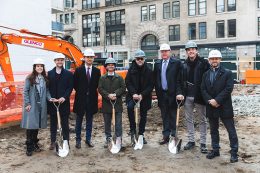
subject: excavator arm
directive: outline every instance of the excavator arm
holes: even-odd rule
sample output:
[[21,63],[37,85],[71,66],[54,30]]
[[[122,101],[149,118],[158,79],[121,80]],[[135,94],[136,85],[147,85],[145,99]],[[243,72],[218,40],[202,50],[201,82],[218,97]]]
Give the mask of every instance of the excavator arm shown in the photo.
[[[82,63],[81,59],[83,58],[83,54],[77,46],[67,41],[57,37],[47,35],[43,35],[36,33],[34,33],[24,29],[20,30],[12,29],[18,31],[22,34],[18,35],[13,33],[8,34],[4,34],[0,32],[0,66],[7,82],[14,82],[14,78],[7,44],[12,44],[30,47],[40,49],[61,53],[63,53],[72,63],[72,68],[75,68],[81,65]],[[9,90],[6,94],[0,86],[0,93],[3,97],[2,101],[0,105],[0,110],[4,110],[8,107],[8,103],[15,99],[15,85],[8,85]],[[5,28],[7,27],[0,26],[1,27]]]

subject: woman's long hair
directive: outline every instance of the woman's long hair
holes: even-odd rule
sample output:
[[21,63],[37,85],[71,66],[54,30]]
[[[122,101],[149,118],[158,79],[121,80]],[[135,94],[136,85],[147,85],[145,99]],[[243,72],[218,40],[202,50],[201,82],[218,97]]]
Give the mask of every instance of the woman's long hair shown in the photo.
[[[31,86],[35,84],[36,84],[36,78],[38,74],[36,70],[36,64],[33,65],[33,70],[31,74],[29,75],[29,79]],[[48,85],[48,81],[45,69],[45,67],[43,64],[43,70],[41,74],[45,80],[46,84],[47,85]]]

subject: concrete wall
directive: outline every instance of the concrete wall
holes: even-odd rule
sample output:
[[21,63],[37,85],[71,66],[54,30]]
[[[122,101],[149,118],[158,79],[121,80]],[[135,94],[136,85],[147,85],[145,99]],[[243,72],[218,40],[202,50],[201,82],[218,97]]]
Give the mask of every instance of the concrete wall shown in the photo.
[[[1,25],[13,28],[20,29],[25,28],[33,32],[42,34],[51,35],[51,0],[1,0],[0,11],[1,11],[0,24]],[[9,45],[8,46],[12,65],[14,73],[27,71],[27,72],[32,70],[32,65],[33,59],[39,57],[43,57],[45,61],[47,70],[51,69],[54,64],[51,58],[54,53],[37,49],[15,45]],[[20,34],[14,31],[0,28],[0,32],[5,33],[15,33]],[[15,80],[24,80],[24,76],[15,76]],[[0,77],[0,81],[4,81],[2,74]]]

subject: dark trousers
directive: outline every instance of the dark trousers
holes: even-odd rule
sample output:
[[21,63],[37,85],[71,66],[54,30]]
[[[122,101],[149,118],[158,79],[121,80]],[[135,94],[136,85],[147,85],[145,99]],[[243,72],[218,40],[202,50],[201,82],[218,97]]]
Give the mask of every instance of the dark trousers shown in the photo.
[[[103,113],[104,120],[105,132],[106,139],[110,138],[111,136],[112,138],[111,131],[111,127],[112,117],[112,113]],[[116,112],[115,115],[115,133],[116,137],[122,137],[122,113],[120,112]],[[114,132],[114,129],[113,130]]]
[[[222,121],[224,125],[228,132],[230,142],[231,152],[232,153],[237,153],[238,151],[238,139],[234,123],[234,119],[232,118],[225,119],[221,118]],[[219,150],[220,147],[219,142],[220,138],[219,140],[219,118],[210,118],[209,121],[210,125],[211,141],[212,149],[215,150]]]
[[[60,114],[61,122],[61,126],[62,130],[63,140],[68,140],[69,142],[69,114]],[[51,114],[50,117],[50,126],[51,138],[51,142],[56,142],[57,128],[57,114]]]
[[35,144],[36,146],[39,140],[38,137],[38,129],[27,129],[26,132],[26,143],[27,151],[29,151],[29,152],[34,150],[35,146]]
[[163,122],[163,129],[162,133],[165,138],[170,136],[175,136],[176,132],[176,117],[177,109],[172,107],[169,103],[170,96],[168,96],[166,92],[163,92],[162,100],[159,102],[163,103],[160,105],[161,114]]
[[76,125],[75,129],[76,133],[76,141],[81,141],[81,133],[82,123],[84,115],[86,115],[86,141],[91,141],[92,128],[93,120],[93,115],[94,114],[90,113],[91,109],[89,102],[90,103],[89,97],[87,97],[86,102],[86,110],[85,108],[86,113],[84,114],[77,114],[76,121]]
[[[135,114],[134,112],[135,106],[135,102],[132,100],[130,100],[127,104],[127,108],[129,121],[130,123],[130,129],[131,133],[135,134],[136,132]],[[145,131],[145,128],[147,120],[147,111],[140,109],[140,115],[139,130],[138,134],[142,136]]]

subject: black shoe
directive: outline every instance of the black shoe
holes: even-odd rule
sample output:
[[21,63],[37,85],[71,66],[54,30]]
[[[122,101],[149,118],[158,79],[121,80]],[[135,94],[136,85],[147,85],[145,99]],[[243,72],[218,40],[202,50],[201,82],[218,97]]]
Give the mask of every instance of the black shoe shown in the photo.
[[146,141],[145,137],[143,137],[143,144],[147,144],[147,139]]
[[135,145],[135,134],[132,134],[131,132],[131,146],[134,147]]
[[93,143],[91,141],[87,141],[87,139],[85,142],[87,146],[91,148],[94,147]]
[[161,145],[167,144],[169,141],[169,137],[163,137],[163,139],[158,143]]
[[238,162],[238,156],[235,152],[234,154],[231,154],[230,162],[233,163]]
[[81,147],[81,142],[80,141],[76,141],[76,143],[75,147],[78,149],[82,148]]
[[200,144],[200,147],[201,153],[206,154],[207,154],[208,150],[206,146],[206,144]]
[[206,156],[207,159],[212,159],[218,156],[220,156],[220,154],[219,150],[211,150]]
[[28,156],[32,156],[32,153],[34,152],[30,151],[26,151],[26,155]]
[[189,142],[184,146],[184,150],[189,150],[195,147],[195,142]]
[[49,149],[50,150],[54,150],[56,147],[56,143],[55,142],[51,142]]
[[104,147],[104,148],[108,148],[108,146],[110,143],[112,139],[111,137],[108,137],[105,142]]

